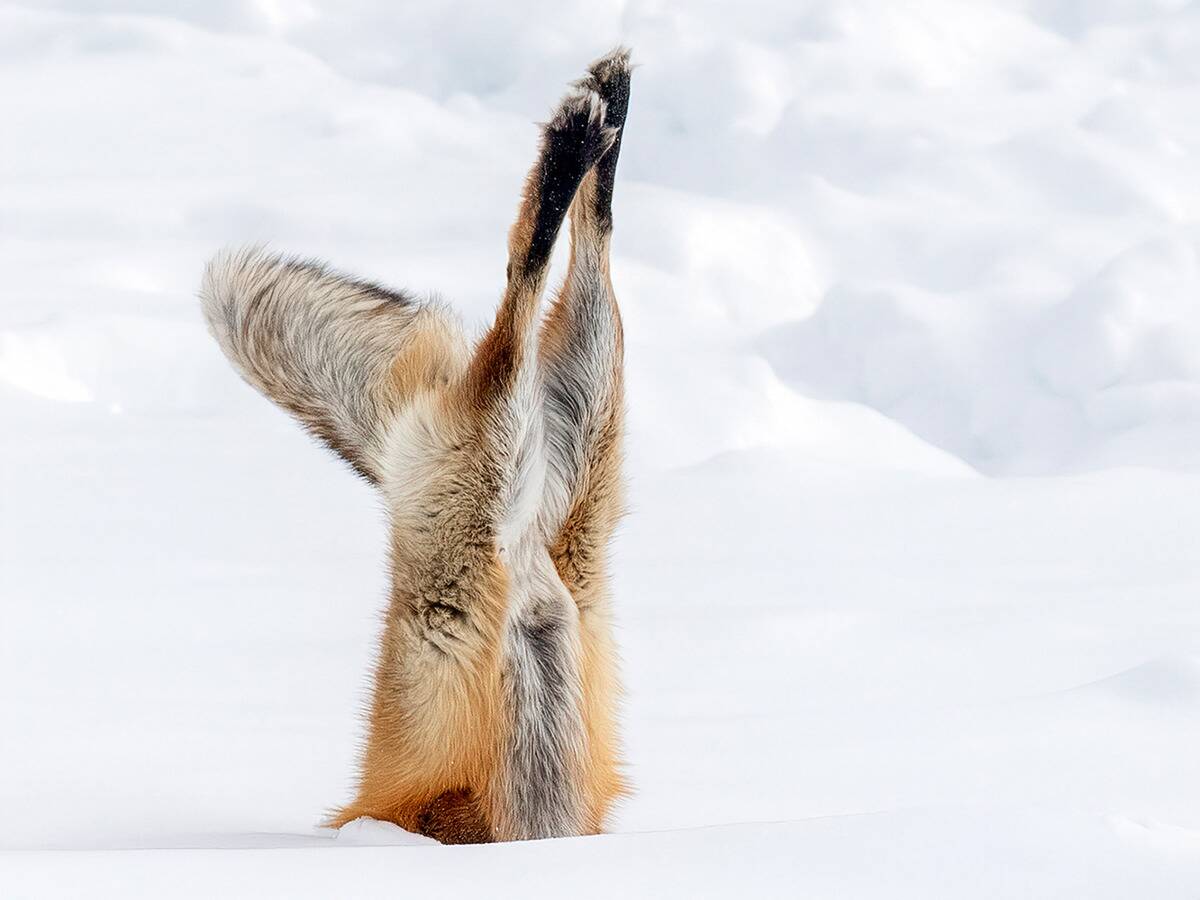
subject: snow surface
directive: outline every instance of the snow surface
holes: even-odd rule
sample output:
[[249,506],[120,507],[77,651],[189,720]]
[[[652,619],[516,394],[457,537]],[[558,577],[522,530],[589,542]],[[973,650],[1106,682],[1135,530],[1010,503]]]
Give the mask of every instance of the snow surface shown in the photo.
[[[290,897],[452,895],[1194,898],[1200,893],[1200,4],[1174,0],[695,2],[368,3],[364,0],[77,0],[0,4],[0,398],[5,424],[0,441],[0,896]],[[358,822],[335,834],[316,825],[350,790],[368,668],[385,593],[383,516],[370,490],[237,379],[203,329],[194,294],[204,260],[224,243],[262,240],[392,284],[445,295],[479,328],[493,309],[503,279],[506,230],[536,137],[533,127],[585,62],[620,41],[635,47],[638,69],[616,200],[615,272],[628,338],[631,510],[615,552],[632,797],[606,837],[471,848],[442,848],[382,823]]]

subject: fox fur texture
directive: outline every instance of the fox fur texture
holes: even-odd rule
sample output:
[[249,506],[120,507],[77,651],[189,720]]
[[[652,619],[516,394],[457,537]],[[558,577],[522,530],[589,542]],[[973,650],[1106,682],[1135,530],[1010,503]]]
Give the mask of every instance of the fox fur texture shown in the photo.
[[[542,128],[539,155],[525,182],[517,218],[509,233],[507,282],[494,323],[474,347],[442,308],[314,264],[251,249],[222,254],[208,265],[200,295],[211,334],[245,380],[300,421],[380,491],[390,517],[391,592],[379,650],[357,797],[330,819],[334,827],[367,815],[452,844],[595,834],[626,787],[621,773],[616,716],[619,690],[610,616],[606,550],[622,510],[623,346],[621,321],[610,278],[611,199],[630,89],[630,53],[621,47],[594,63]],[[569,210],[571,244],[568,275],[543,317],[540,310],[551,252]]]

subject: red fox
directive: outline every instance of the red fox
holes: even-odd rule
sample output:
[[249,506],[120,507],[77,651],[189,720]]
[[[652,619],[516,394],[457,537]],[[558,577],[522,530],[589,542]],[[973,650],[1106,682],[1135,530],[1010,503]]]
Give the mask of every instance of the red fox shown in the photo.
[[[452,844],[597,834],[626,786],[620,765],[616,713],[619,690],[609,600],[606,550],[622,510],[623,334],[609,271],[613,184],[628,103],[631,69],[628,51],[620,47],[592,65],[542,129],[539,155],[526,180],[518,214],[508,236],[507,284],[493,325],[473,348],[443,309],[314,264],[250,249],[220,255],[208,265],[200,293],[204,313],[214,338],[245,380],[291,414],[380,490],[390,517],[390,601],[380,645],[357,797],[330,818],[333,827],[367,815]],[[551,251],[569,209],[571,242],[568,274],[544,318],[539,315]]]

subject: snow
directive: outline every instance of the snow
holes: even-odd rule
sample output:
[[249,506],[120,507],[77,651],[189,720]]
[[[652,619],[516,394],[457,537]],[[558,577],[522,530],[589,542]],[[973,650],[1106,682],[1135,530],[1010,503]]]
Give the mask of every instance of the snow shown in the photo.
[[[1196,897],[1200,885],[1200,373],[1200,6],[1175,0],[1061,0],[658,4],[653,2],[404,5],[324,0],[0,2],[0,259],[6,278],[0,297],[0,685],[0,896],[368,896],[423,889],[453,895],[933,897]],[[628,334],[630,513],[614,550],[630,776],[637,789],[604,837],[484,847],[442,848],[384,823],[358,821],[334,834],[317,823],[349,793],[385,579],[383,515],[371,491],[236,378],[203,328],[194,294],[204,261],[223,244],[258,240],[449,301],[478,329],[495,306],[504,272],[505,234],[536,136],[533,127],[584,63],[620,41],[635,47],[638,69],[617,190],[614,273]]]

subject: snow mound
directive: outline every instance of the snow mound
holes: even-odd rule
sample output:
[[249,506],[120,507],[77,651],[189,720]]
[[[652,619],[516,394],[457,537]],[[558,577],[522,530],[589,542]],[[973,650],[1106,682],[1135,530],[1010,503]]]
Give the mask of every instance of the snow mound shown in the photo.
[[1193,470],[1200,466],[1200,294],[1196,240],[1176,237],[1150,240],[1126,250],[1060,300],[1036,310],[1015,310],[1009,297],[967,305],[957,298],[919,289],[845,284],[830,291],[810,318],[769,329],[759,343],[764,353],[786,382],[807,393],[864,404],[911,428],[917,435],[990,473],[1032,473],[1125,464],[1173,464]]
[[437,841],[427,837],[409,832],[390,822],[384,822],[364,817],[360,817],[342,826],[334,832],[336,842],[340,845],[357,846],[379,846],[383,845],[406,846],[438,845]]

